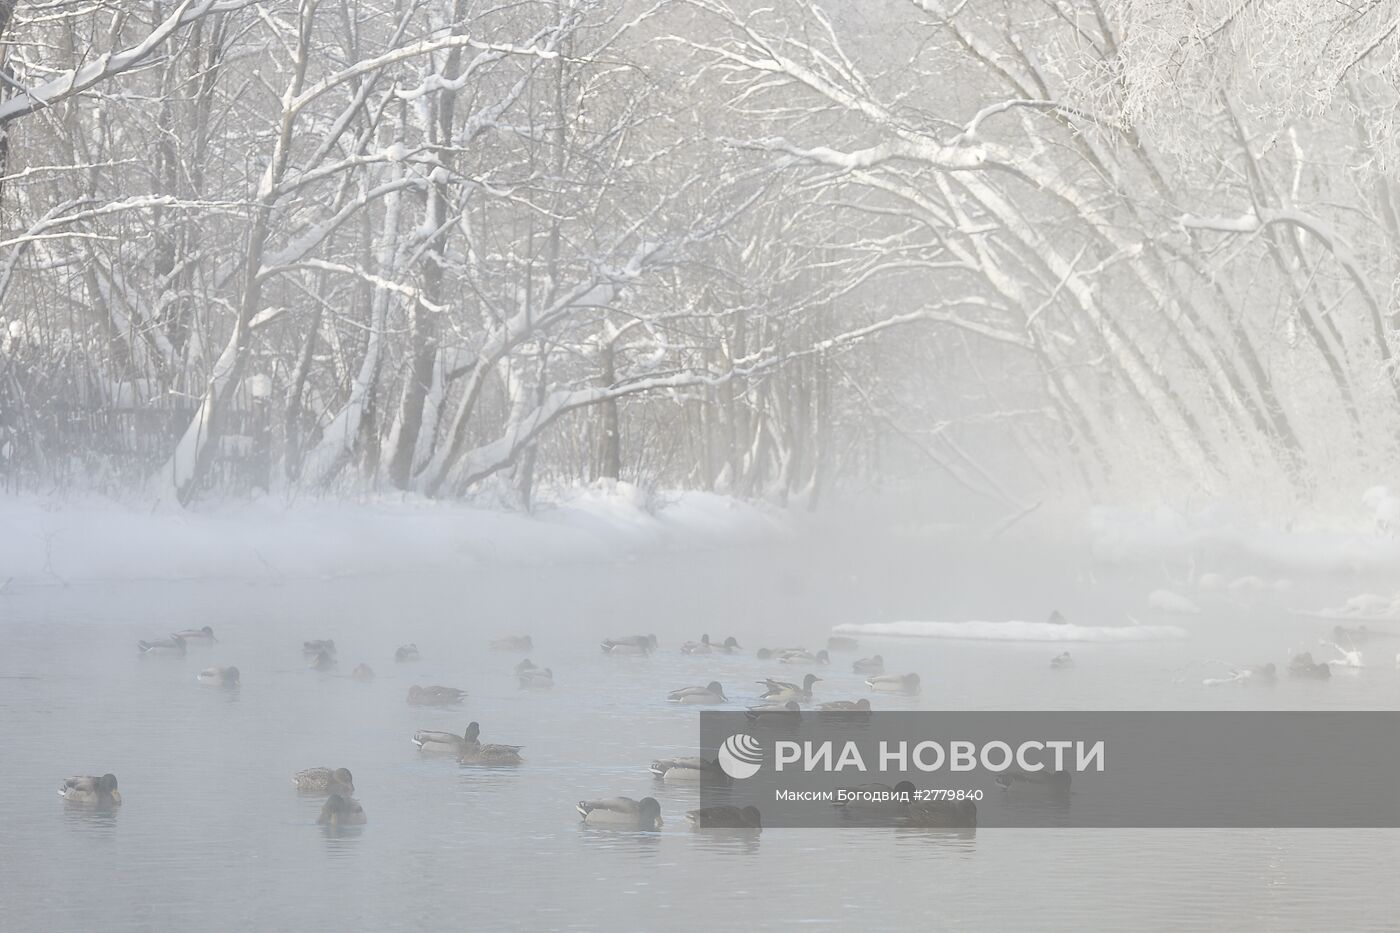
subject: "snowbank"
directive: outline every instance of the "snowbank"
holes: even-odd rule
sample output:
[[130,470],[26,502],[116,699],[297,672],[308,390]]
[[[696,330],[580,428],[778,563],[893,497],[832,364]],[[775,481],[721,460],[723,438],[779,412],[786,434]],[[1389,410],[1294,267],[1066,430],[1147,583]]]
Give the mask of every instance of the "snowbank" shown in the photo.
[[290,505],[267,500],[226,504],[194,511],[140,509],[101,500],[54,501],[0,497],[0,584],[67,583],[153,579],[299,579],[382,573],[424,572],[485,563],[539,564],[626,560],[657,552],[782,541],[792,533],[783,515],[714,494],[692,492],[650,497],[625,484],[589,488],[528,515],[452,503],[410,499],[361,503],[306,501]]
[[1188,632],[1180,627],[1167,625],[1097,626],[1011,620],[998,622],[973,620],[964,622],[902,621],[883,623],[840,624],[832,628],[837,634],[1004,641],[1065,642],[1128,642],[1178,640],[1188,637]]

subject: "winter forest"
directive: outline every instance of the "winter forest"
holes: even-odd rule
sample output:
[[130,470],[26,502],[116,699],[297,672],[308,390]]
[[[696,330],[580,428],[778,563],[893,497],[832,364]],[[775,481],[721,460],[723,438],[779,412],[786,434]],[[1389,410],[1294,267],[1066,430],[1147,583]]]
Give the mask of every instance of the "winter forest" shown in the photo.
[[184,502],[262,490],[334,495],[401,490],[432,498],[479,496],[526,508],[539,490],[611,479],[814,506],[835,490],[935,481],[1009,510],[1042,499],[1237,495],[1293,504],[1354,498],[1400,454],[1400,154],[1396,141],[1400,3],[1300,0],[518,0],[0,0],[0,488],[137,490]]

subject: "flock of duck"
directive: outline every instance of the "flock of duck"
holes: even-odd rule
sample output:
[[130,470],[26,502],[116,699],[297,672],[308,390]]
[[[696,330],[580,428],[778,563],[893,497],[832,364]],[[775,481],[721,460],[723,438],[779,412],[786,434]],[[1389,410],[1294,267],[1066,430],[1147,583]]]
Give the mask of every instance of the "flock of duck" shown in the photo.
[[[348,768],[319,766],[297,772],[292,779],[297,793],[325,798],[317,823],[330,828],[364,825],[365,809],[355,797],[354,777]],[[411,740],[421,754],[453,757],[463,766],[512,767],[522,764],[521,745],[482,743],[480,722],[471,721],[462,734],[418,729]],[[653,797],[617,796],[577,802],[576,810],[586,824],[649,830],[661,828],[661,804]],[[764,678],[758,704],[746,708],[751,720],[775,714],[793,714],[814,700],[814,686],[823,679],[809,672],[799,682]],[[120,806],[122,799],[115,774],[70,777],[59,787],[59,795],[73,804],[102,807]],[[854,661],[850,666],[872,692],[909,696],[918,695],[921,681],[917,673],[886,673],[884,658],[878,654]],[[686,822],[696,828],[761,829],[761,816],[755,807],[711,806],[687,811]],[[757,658],[783,664],[830,665],[832,651],[857,651],[856,640],[838,636],[829,639],[827,648],[813,652],[801,647],[759,648]],[[652,761],[649,771],[665,783],[701,781],[706,775],[722,775],[716,759],[681,757]],[[174,632],[166,638],[137,642],[141,655],[185,658],[191,645],[217,642],[211,626]],[[406,692],[409,705],[448,708],[463,704],[467,691],[447,686],[414,684]],[[685,705],[719,705],[731,702],[720,681],[678,688],[667,695],[667,702]],[[602,641],[604,655],[649,656],[660,650],[656,635],[631,635]],[[337,649],[333,639],[303,641],[302,651],[309,669],[326,672],[338,667]],[[553,672],[525,658],[513,667],[520,689],[549,690],[554,684]],[[704,634],[698,642],[685,642],[679,650],[685,655],[736,654],[743,650],[735,637],[714,641]],[[241,686],[238,667],[202,668],[194,677],[202,685],[229,689]],[[499,651],[532,652],[535,644],[529,635],[513,635],[491,641],[488,646]],[[825,712],[870,711],[869,699],[816,702],[815,709]],[[395,651],[395,663],[417,662],[421,657],[417,644],[405,644]],[[360,682],[372,681],[376,675],[367,663],[359,663],[349,676]]]

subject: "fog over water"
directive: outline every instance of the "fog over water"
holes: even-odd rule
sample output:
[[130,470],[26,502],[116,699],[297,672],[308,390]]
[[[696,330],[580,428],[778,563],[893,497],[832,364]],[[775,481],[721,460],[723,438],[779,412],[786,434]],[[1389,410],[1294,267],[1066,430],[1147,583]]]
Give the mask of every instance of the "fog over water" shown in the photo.
[[[617,930],[699,925],[719,929],[778,929],[797,923],[842,928],[908,924],[954,929],[1392,928],[1400,899],[1388,877],[1400,849],[1396,831],[766,829],[763,833],[692,832],[682,814],[699,803],[696,790],[656,782],[646,769],[652,758],[696,753],[698,711],[665,703],[669,689],[719,679],[736,707],[755,702],[763,676],[794,679],[807,669],[756,659],[760,646],[823,646],[832,624],[913,618],[1037,618],[1057,607],[1074,621],[1117,625],[1130,612],[1147,620],[1141,599],[1156,571],[1089,571],[1084,549],[1000,542],[946,544],[896,535],[831,531],[793,541],[608,562],[284,583],[174,583],[10,587],[0,599],[0,747],[6,749],[0,792],[0,928],[17,929],[261,928],[410,930],[450,925]],[[850,660],[880,651],[889,669],[919,671],[925,688],[918,698],[873,698],[875,709],[1025,709],[1396,708],[1400,684],[1392,663],[1338,673],[1328,682],[1281,680],[1272,689],[1203,688],[1216,660],[1281,663],[1316,644],[1331,624],[1287,613],[1276,598],[1218,596],[1200,616],[1171,618],[1191,632],[1183,641],[1113,644],[862,638],[859,655],[839,654],[820,674],[816,700],[869,697]],[[483,741],[524,745],[521,767],[483,770],[420,755],[409,741],[416,728],[460,732],[468,720],[480,721]],[[350,767],[368,825],[332,833],[315,824],[322,799],[298,797],[290,775],[313,765]],[[617,795],[658,798],[666,825],[656,834],[582,826],[575,801]],[[107,771],[119,775],[125,803],[113,812],[71,807],[53,794],[62,776]],[[512,671],[522,654],[487,649],[489,639],[516,632],[533,635],[532,660],[555,671],[550,692],[520,691]],[[135,641],[208,623],[220,640],[177,659],[139,657]],[[652,658],[607,658],[597,648],[603,636],[655,631],[662,647]],[[441,684],[469,691],[464,707],[446,710],[406,705],[411,684]],[[1359,583],[1349,579],[1297,584],[1289,603],[1331,604]],[[334,638],[340,666],[327,674],[306,669],[302,640]],[[682,656],[680,642],[735,634],[746,650],[736,655]],[[239,666],[241,689],[202,688],[193,675],[213,664]],[[422,661],[396,665],[396,646],[417,643]],[[1051,671],[1049,657],[1070,648],[1076,669]],[[379,675],[367,685],[347,676],[363,660]]]

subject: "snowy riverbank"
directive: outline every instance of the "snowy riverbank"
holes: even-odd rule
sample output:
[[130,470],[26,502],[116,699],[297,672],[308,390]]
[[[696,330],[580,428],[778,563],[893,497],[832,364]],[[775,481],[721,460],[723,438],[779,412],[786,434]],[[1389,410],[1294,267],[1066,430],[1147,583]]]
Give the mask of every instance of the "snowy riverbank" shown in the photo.
[[754,544],[782,540],[792,532],[782,513],[708,493],[686,492],[649,496],[624,483],[614,487],[577,490],[558,502],[539,506],[533,515],[422,500],[347,502],[308,500],[289,505],[271,500],[232,503],[186,511],[150,508],[93,498],[66,499],[0,498],[0,585],[50,584],[162,579],[242,579],[270,581],[363,574],[419,572],[493,563],[528,564],[627,560],[659,551]]

